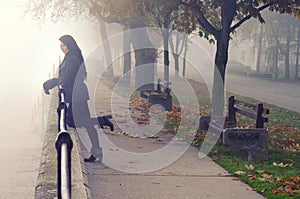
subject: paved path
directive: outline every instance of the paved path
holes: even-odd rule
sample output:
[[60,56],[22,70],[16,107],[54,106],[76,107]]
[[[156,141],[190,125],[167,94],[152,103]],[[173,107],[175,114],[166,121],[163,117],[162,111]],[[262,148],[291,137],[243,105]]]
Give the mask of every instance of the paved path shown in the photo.
[[[170,142],[169,137],[164,137],[160,140],[145,138],[133,138],[129,136],[110,133],[107,128],[103,132],[99,132],[104,155],[103,163],[96,162],[92,163],[85,163],[90,188],[92,196],[96,199],[101,198],[117,199],[136,198],[178,198],[182,199],[187,198],[211,198],[234,199],[234,198],[253,199],[264,198],[256,192],[247,190],[249,187],[240,181],[233,181],[231,176],[228,175],[228,172],[213,162],[210,158],[206,157],[201,159],[198,156],[198,150],[191,146],[178,160],[171,162],[168,166],[158,170],[153,169],[152,171],[145,173],[135,173],[144,162],[139,162],[139,159],[132,160],[126,157],[118,155],[125,150],[137,154],[148,154],[164,147]],[[100,84],[101,92],[101,96],[96,104],[97,112],[103,114],[111,114],[110,104],[111,96],[111,90],[106,86]],[[163,156],[159,156],[151,162],[147,162],[148,168],[155,168],[159,162],[168,157],[174,155],[172,152]],[[122,113],[115,120],[126,124],[126,120],[122,119]],[[121,169],[114,169],[107,166],[113,164]],[[89,156],[87,151],[83,150],[83,156]],[[118,108],[126,106],[121,101]],[[105,135],[110,142],[104,140]],[[137,115],[132,115],[134,119]],[[115,132],[120,131],[117,128]],[[178,146],[182,146],[179,142]]]
[[[227,73],[225,80],[225,84],[226,90],[231,92],[250,97],[275,105],[282,107],[299,112],[300,112],[300,81],[296,82],[275,81],[263,79],[247,77],[245,76],[240,76]],[[196,72],[191,70],[192,71],[187,71],[187,78],[193,79],[197,81],[204,82],[201,78]]]
[[252,97],[260,100],[266,102],[295,111],[300,112],[300,82],[295,83],[283,82],[279,82],[261,79],[252,78],[241,76],[231,75],[226,78],[226,86],[228,91],[231,91],[241,95]]

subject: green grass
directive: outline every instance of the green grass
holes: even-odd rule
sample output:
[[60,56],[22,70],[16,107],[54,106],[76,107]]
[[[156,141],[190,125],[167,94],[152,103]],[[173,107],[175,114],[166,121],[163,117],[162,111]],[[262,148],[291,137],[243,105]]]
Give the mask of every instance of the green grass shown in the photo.
[[[234,176],[239,178],[248,184],[259,193],[263,195],[268,198],[299,198],[300,196],[299,194],[291,195],[287,194],[273,194],[273,191],[277,190],[281,186],[283,186],[284,181],[280,181],[278,180],[294,176],[300,176],[300,153],[288,152],[282,150],[274,149],[269,149],[269,160],[264,162],[263,161],[254,163],[251,163],[253,170],[247,168],[250,164],[246,159],[245,161],[246,153],[235,149],[222,146],[215,146],[215,147],[209,155],[214,161],[222,166]],[[273,165],[274,162],[278,164],[282,162],[282,163],[287,164],[292,164],[291,166],[283,167]],[[239,175],[234,173],[238,171],[244,171],[246,174]]]

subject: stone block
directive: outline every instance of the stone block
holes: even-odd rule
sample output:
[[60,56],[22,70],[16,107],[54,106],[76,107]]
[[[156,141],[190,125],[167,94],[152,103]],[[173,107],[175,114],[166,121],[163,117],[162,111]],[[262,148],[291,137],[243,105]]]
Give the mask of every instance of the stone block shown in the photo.
[[266,129],[258,128],[249,129],[227,128],[223,133],[223,144],[227,146],[231,146],[246,150],[248,151],[248,161],[252,162],[260,159],[265,160],[269,159],[268,158],[268,132]]

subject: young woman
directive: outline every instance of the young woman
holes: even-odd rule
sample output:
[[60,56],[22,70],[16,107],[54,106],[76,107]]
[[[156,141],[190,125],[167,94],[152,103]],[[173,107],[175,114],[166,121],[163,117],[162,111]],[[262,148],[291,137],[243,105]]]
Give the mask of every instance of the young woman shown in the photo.
[[86,80],[87,74],[85,66],[83,57],[81,51],[73,37],[69,35],[65,35],[59,38],[60,42],[61,42],[60,47],[62,51],[65,55],[63,60],[59,67],[59,78],[54,78],[45,82],[43,86],[46,94],[49,94],[49,90],[60,84],[63,86],[65,93],[65,101],[68,105],[67,112],[67,123],[69,127],[85,127],[87,131],[92,144],[91,152],[91,156],[83,160],[86,162],[92,162],[98,159],[102,162],[102,150],[100,146],[97,132],[94,125],[98,124],[102,129],[104,124],[105,125],[109,126],[112,132],[114,128],[113,124],[109,121],[108,117],[104,116],[95,118],[91,118],[89,110],[87,101],[89,100],[89,96],[87,87],[84,81]]

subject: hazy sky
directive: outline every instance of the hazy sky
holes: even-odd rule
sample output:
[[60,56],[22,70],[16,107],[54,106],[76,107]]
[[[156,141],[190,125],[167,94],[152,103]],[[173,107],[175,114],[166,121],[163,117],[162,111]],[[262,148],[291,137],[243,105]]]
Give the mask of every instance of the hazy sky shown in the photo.
[[[1,56],[0,73],[0,112],[1,110],[0,126],[1,130],[9,128],[13,123],[18,121],[19,125],[23,124],[23,120],[28,120],[31,116],[32,106],[37,102],[37,98],[41,95],[42,83],[48,79],[48,75],[52,70],[53,65],[57,63],[59,55],[63,56],[60,51],[58,38],[64,34],[71,34],[76,39],[84,54],[88,54],[97,44],[98,32],[95,25],[88,21],[56,23],[47,22],[39,26],[39,22],[30,20],[30,16],[23,16],[23,8],[19,6],[21,1],[0,1],[0,52]],[[12,112],[13,117],[7,117],[8,111]]]

